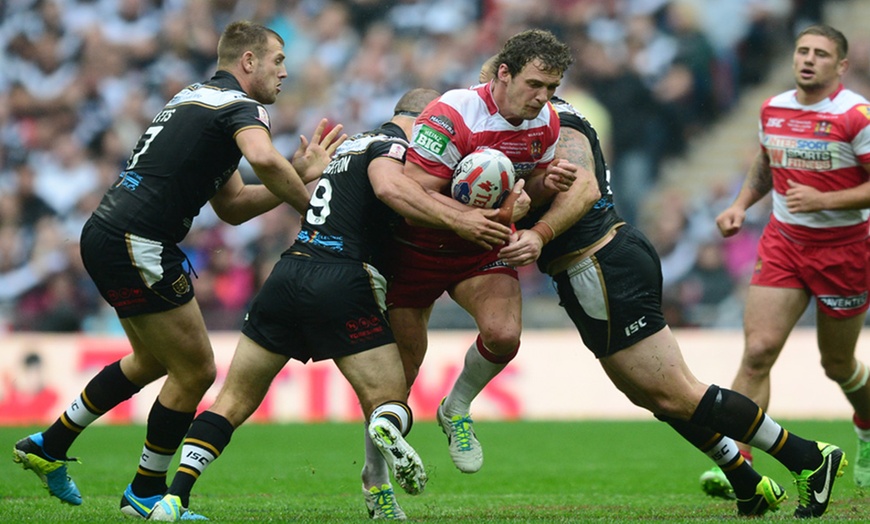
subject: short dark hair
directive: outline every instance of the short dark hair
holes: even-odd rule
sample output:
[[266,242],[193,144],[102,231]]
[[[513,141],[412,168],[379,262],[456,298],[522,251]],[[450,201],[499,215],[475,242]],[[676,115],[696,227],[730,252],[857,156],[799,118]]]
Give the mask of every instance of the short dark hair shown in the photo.
[[440,95],[437,91],[425,88],[415,88],[406,92],[398,101],[394,109],[394,115],[415,116],[422,112],[429,103]]
[[247,51],[252,51],[257,58],[265,55],[270,37],[274,37],[283,46],[285,41],[278,33],[260,24],[245,20],[230,23],[224,30],[218,42],[218,66],[226,67],[239,58]]
[[800,32],[795,39],[796,42],[805,35],[816,35],[825,37],[835,43],[839,60],[846,59],[848,52],[848,41],[844,34],[840,31],[826,24],[815,24],[807,27]]
[[563,74],[574,60],[569,47],[560,41],[549,31],[538,29],[530,29],[517,34],[508,39],[497,56],[494,65],[496,71],[501,64],[506,64],[512,77],[518,75],[525,65],[536,59],[541,62],[545,71],[551,73]]

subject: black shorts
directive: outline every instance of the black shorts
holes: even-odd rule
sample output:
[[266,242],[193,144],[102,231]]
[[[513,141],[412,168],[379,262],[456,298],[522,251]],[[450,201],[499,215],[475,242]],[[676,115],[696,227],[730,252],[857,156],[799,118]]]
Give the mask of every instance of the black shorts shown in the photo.
[[590,257],[554,276],[560,301],[579,331],[584,344],[599,358],[610,355],[632,345],[658,332],[666,326],[661,303],[662,279],[660,258],[653,247],[642,233],[629,224],[621,227],[610,242]]
[[325,360],[357,353],[396,342],[385,315],[386,279],[372,266],[356,261],[312,259],[304,255],[285,253],[275,266],[253,301],[241,329],[244,334],[268,350],[303,362]]
[[193,299],[194,291],[188,272],[183,267],[186,257],[177,245],[155,241],[127,233],[114,232],[92,216],[84,225],[81,236],[80,249],[84,266],[103,297],[116,311],[119,319],[144,314],[161,312],[179,307]]

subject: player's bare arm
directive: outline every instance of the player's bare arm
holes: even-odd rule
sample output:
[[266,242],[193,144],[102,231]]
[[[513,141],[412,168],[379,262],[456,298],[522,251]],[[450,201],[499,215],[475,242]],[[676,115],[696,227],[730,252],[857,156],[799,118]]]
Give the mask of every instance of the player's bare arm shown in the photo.
[[274,208],[281,204],[282,200],[276,196],[264,185],[257,185],[245,184],[238,170],[237,170],[210,200],[212,207],[219,218],[228,224],[237,225]]
[[[870,207],[870,181],[851,188],[836,191],[824,192],[810,186],[796,183],[788,179],[789,188],[786,192],[786,203],[789,211],[793,213],[804,212],[813,212],[825,210],[849,210],[862,209]],[[870,164],[863,164],[864,169],[870,174]]]
[[309,193],[301,178],[288,160],[276,150],[267,131],[261,128],[248,128],[238,133],[235,138],[240,149],[258,177],[271,192],[289,204],[301,214],[305,213],[308,205]]
[[769,156],[763,152],[759,152],[748,173],[747,184],[753,192],[751,196],[753,197],[747,208],[756,202],[773,189],[773,179]]
[[452,229],[461,237],[477,244],[486,249],[503,244],[509,239],[511,229],[493,220],[499,210],[476,208],[464,205],[460,208],[453,207],[451,198],[449,206],[433,197],[441,193],[429,193],[415,180],[403,174],[403,163],[383,157],[372,161],[369,166],[368,173],[375,195],[382,201],[414,224],[443,229]]
[[300,135],[300,146],[291,158],[291,163],[306,184],[320,177],[337,149],[347,138],[347,134],[340,134],[343,129],[343,124],[336,124],[329,132],[324,135],[328,122],[327,118],[322,118],[315,130],[310,142],[304,135]]
[[769,158],[764,152],[760,151],[748,171],[745,181],[733,203],[716,218],[716,223],[721,235],[725,237],[729,237],[737,233],[741,228],[745,219],[745,211],[771,191],[773,185],[772,172],[770,166]]
[[548,211],[543,215],[534,229],[517,231],[516,240],[501,250],[500,254],[502,259],[514,266],[528,265],[536,261],[544,245],[583,217],[601,197],[595,174],[595,166],[590,143],[584,135],[575,129],[563,128],[556,153],[557,159],[568,159],[577,169],[577,178],[568,191],[557,193]]

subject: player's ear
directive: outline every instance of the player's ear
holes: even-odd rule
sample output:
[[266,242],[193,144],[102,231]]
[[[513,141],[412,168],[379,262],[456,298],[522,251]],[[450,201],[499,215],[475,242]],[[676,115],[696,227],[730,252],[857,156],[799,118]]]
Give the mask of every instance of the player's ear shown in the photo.
[[254,71],[256,57],[253,52],[247,51],[242,55],[241,60],[243,69],[246,73],[250,73]]

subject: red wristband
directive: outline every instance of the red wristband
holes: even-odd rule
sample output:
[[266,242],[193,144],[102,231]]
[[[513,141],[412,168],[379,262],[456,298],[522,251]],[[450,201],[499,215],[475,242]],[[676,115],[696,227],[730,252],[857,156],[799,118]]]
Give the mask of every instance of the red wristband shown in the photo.
[[555,232],[552,227],[547,223],[543,221],[537,221],[530,229],[531,231],[535,231],[541,238],[543,242],[543,245],[545,245],[551,241],[555,236]]

